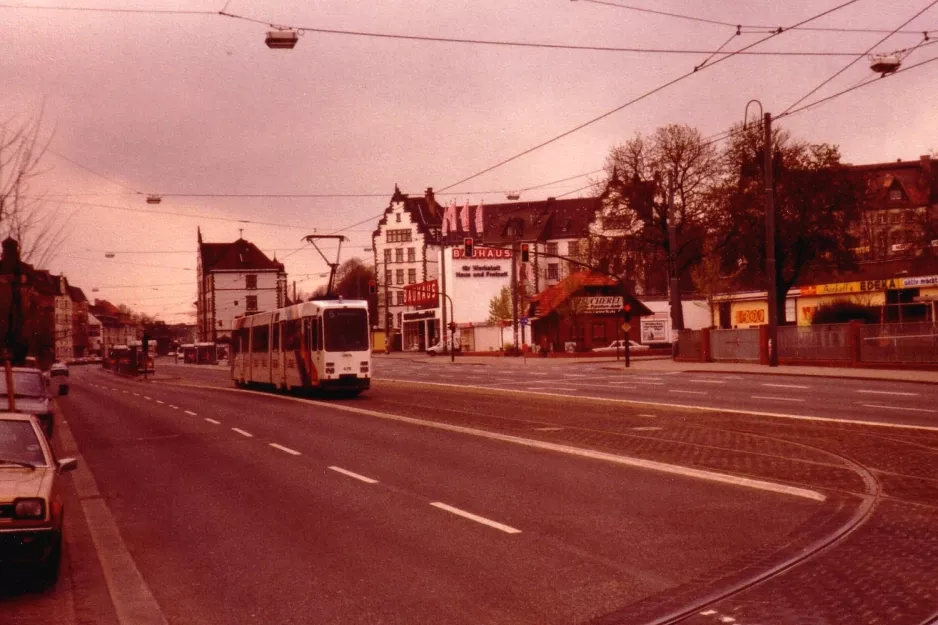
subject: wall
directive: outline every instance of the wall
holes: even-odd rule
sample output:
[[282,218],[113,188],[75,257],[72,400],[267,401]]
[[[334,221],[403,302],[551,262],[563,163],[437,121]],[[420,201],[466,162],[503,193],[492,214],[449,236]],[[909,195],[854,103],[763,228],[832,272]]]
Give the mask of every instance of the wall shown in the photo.
[[[214,281],[215,328],[218,338],[229,336],[234,323],[235,316],[247,314],[246,297],[251,294],[257,296],[257,312],[276,310],[283,303],[278,300],[278,272],[242,271],[216,271],[212,273]],[[247,275],[257,275],[257,289],[249,290],[245,288]],[[205,340],[212,340],[208,335]]]
[[[445,248],[446,293],[453,299],[454,313],[458,322],[486,323],[489,318],[489,305],[492,299],[500,294],[503,287],[510,286],[511,258],[511,249],[489,249],[476,247],[474,251],[475,257],[471,259],[462,258],[463,247]],[[510,341],[512,334],[511,329],[506,329],[506,341]]]

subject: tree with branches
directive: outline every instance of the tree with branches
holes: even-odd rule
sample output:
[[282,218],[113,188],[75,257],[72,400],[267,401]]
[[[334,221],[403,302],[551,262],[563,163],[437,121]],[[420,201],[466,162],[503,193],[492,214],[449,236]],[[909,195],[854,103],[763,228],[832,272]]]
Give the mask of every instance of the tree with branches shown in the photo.
[[42,110],[36,115],[19,122],[8,122],[0,124],[0,237],[11,237],[19,242],[21,259],[39,267],[46,266],[54,259],[66,237],[69,218],[65,213],[61,204],[49,203],[47,195],[37,190],[37,182],[45,170],[40,166],[52,137],[44,137]]

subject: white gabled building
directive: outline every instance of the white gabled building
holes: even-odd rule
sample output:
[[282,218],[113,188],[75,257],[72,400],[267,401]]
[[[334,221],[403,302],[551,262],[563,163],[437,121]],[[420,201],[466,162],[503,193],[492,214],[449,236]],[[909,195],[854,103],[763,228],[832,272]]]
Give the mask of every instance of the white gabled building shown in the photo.
[[199,230],[198,235],[199,249],[197,275],[198,286],[197,309],[197,341],[213,342],[229,340],[235,317],[272,310],[287,305],[287,276],[283,264],[269,258],[252,243],[241,238],[231,243],[204,243]]

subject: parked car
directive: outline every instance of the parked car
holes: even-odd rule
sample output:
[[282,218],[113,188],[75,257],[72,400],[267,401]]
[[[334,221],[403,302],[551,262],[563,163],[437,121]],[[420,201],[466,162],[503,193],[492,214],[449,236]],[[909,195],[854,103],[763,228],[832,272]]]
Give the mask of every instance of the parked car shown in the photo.
[[[612,342],[610,345],[602,347],[594,348],[591,350],[592,352],[609,353],[624,352],[626,345],[626,339],[621,339]],[[630,352],[647,351],[651,348],[647,345],[643,345],[633,340],[628,340]]]
[[[427,354],[433,356],[448,353],[445,348],[445,347],[442,341],[426,349]],[[454,348],[456,353],[459,353],[461,350],[460,345],[458,340],[457,340]]]
[[7,569],[13,569],[16,577],[27,578],[16,574],[16,567],[29,568],[30,577],[42,587],[53,586],[58,578],[62,552],[62,532],[64,512],[60,495],[61,485],[59,475],[77,468],[76,458],[56,460],[50,445],[44,435],[37,419],[32,414],[0,413],[0,565]]
[[[54,422],[48,385],[42,371],[37,368],[25,367],[12,367],[15,412],[35,415],[47,437],[52,438]],[[6,377],[0,369],[0,411],[11,411],[9,395]]]
[[49,374],[50,378],[50,390],[59,395],[67,395],[69,391],[69,370],[68,366],[62,363],[56,363],[51,366]]

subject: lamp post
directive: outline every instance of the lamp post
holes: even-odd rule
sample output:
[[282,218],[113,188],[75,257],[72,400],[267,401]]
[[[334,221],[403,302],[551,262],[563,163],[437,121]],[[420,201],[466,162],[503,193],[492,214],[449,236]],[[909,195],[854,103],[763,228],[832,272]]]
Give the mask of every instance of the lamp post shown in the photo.
[[764,185],[766,248],[766,271],[768,279],[767,295],[768,313],[768,351],[769,367],[778,367],[778,318],[776,252],[775,247],[775,220],[774,197],[773,163],[771,126],[772,122],[771,113],[763,113],[761,101],[751,99],[746,105],[744,113],[744,130],[748,116],[748,106],[753,103],[758,104],[763,117]]

